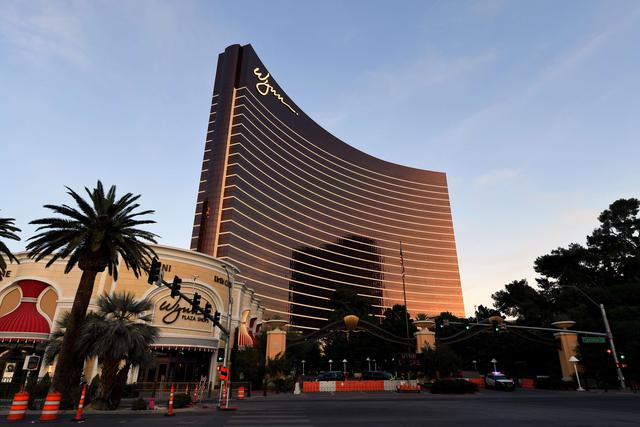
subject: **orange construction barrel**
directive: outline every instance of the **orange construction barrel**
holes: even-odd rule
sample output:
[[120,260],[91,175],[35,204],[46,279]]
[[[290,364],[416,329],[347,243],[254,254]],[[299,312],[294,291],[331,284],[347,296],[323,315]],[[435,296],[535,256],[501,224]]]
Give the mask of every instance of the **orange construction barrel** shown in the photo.
[[29,393],[25,391],[20,391],[22,392],[17,392],[14,396],[7,419],[7,420],[12,421],[16,421],[23,420],[25,416],[28,405],[29,397]]

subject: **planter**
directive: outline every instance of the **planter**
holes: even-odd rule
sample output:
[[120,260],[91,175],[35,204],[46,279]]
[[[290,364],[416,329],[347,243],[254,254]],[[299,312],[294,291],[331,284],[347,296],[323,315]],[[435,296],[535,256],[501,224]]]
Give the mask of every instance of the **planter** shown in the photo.
[[427,319],[425,320],[414,320],[413,323],[418,329],[419,330],[433,330],[435,326],[435,321]]
[[268,320],[263,322],[262,324],[264,329],[268,331],[271,330],[277,330],[275,329],[285,330],[286,326],[288,323],[288,321],[281,319],[271,319],[273,320]]

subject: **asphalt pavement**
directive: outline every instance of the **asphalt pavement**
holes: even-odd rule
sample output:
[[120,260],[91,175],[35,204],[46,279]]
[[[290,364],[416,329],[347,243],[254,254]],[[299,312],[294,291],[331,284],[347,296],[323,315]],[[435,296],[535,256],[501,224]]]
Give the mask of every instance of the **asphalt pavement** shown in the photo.
[[[299,395],[283,394],[266,397],[258,396],[233,403],[239,410],[231,412],[220,412],[210,405],[178,412],[174,417],[165,417],[162,410],[151,413],[88,413],[85,424],[97,426],[171,426],[202,425],[259,427],[286,426],[501,426],[640,426],[640,394],[617,392],[560,392],[533,390],[520,390],[516,392],[500,392],[487,390],[473,395],[435,395],[429,394],[363,393],[307,394]],[[77,425],[70,421],[71,413],[67,413],[55,425]],[[37,423],[37,414],[29,414],[27,420],[15,424]]]

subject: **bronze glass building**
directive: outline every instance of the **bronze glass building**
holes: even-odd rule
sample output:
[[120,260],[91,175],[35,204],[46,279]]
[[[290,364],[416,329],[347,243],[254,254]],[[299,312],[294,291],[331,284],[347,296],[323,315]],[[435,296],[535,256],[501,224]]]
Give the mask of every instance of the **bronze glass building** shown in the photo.
[[379,316],[385,307],[403,303],[402,264],[404,260],[407,305],[412,313],[437,314],[446,310],[460,316],[464,313],[453,226],[445,173],[416,169],[387,162],[361,152],[333,136],[307,116],[285,93],[262,63],[251,46],[232,45],[219,55],[194,221],[191,248],[229,261],[240,269],[238,277],[254,289],[266,308],[265,319],[279,313],[300,329],[321,327],[332,309],[328,300],[335,289],[349,287],[371,302]]

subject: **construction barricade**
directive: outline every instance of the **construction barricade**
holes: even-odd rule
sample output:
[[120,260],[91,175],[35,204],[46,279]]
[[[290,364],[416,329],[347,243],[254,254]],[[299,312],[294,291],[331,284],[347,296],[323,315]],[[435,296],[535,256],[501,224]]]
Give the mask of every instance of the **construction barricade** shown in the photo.
[[15,394],[6,420],[12,421],[16,421],[23,420],[25,416],[28,405],[29,397],[29,393],[25,391],[22,391]]
[[53,421],[58,419],[58,414],[61,401],[61,393],[55,391],[53,392],[49,392],[46,397],[39,420],[42,421]]

